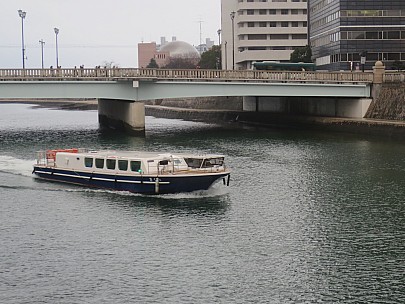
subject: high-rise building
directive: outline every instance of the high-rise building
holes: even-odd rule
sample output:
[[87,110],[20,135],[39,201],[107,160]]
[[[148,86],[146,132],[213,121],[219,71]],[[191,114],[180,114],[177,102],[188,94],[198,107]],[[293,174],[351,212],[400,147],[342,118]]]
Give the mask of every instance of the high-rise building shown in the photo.
[[389,69],[395,61],[405,61],[405,0],[309,0],[309,24],[310,40],[313,57],[318,69],[337,70],[358,70],[363,68],[370,69],[377,60],[381,60]]
[[297,47],[301,47],[308,44],[307,29],[307,0],[221,0],[222,20],[221,19],[222,46],[222,69],[250,69],[254,61],[290,61],[290,55]]

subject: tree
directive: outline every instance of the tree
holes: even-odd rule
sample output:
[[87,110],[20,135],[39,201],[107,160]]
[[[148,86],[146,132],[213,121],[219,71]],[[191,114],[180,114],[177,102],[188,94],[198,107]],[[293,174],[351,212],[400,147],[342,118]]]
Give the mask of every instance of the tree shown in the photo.
[[304,47],[300,47],[296,48],[291,54],[290,57],[290,61],[294,63],[302,62],[307,63],[312,63],[312,58],[311,60],[312,54],[311,47],[308,45]]
[[221,65],[221,47],[219,46],[214,45],[211,49],[205,52],[201,55],[201,59],[199,63],[200,68],[205,69],[220,69]]
[[110,69],[115,67],[119,67],[119,64],[117,64],[113,61],[104,61],[101,66],[103,66],[105,68],[110,68]]
[[159,67],[155,59],[153,57],[150,61],[150,63],[145,67],[148,68],[158,69]]
[[182,57],[171,57],[169,63],[163,68],[170,69],[195,69],[197,66],[194,59]]

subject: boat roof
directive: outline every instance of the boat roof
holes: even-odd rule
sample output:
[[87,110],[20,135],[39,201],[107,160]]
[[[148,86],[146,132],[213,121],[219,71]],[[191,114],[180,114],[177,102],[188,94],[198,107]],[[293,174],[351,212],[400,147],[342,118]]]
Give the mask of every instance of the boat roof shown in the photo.
[[[126,158],[149,159],[159,159],[182,158],[196,158],[200,159],[207,158],[217,158],[224,157],[224,155],[216,154],[202,154],[180,153],[154,152],[136,151],[126,151],[104,150],[99,151],[95,150],[91,150],[85,153],[77,153],[87,156],[109,158]],[[59,153],[64,153],[63,151]],[[70,152],[65,152],[68,154]]]

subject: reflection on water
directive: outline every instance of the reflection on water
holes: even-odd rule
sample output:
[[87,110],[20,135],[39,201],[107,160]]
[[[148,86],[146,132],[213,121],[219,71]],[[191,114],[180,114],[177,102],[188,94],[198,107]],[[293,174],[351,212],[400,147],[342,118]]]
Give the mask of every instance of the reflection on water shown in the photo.
[[[99,131],[96,111],[74,112],[31,108],[26,105],[0,106],[0,232],[0,271],[1,275],[0,302],[9,303],[163,303],[317,303],[405,303],[405,293],[403,289],[405,217],[404,207],[405,187],[405,147],[403,143],[382,139],[290,129],[264,129],[231,125],[224,126],[147,117],[147,133],[141,138]],[[61,147],[82,147],[94,149],[109,149],[221,153],[226,155],[232,174],[230,187],[218,186],[208,191],[184,194],[149,196],[90,189],[35,180],[31,174],[35,150]]]

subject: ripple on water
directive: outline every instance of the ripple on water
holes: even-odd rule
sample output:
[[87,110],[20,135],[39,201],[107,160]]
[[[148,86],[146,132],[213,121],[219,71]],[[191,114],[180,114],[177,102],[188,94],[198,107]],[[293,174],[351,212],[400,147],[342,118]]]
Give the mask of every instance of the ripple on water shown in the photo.
[[[403,287],[405,218],[403,199],[405,195],[404,144],[389,141],[365,139],[354,136],[283,129],[279,130],[235,129],[200,123],[147,118],[148,130],[144,138],[135,138],[120,134],[103,133],[98,130],[96,113],[33,109],[28,106],[6,107],[0,104],[0,267],[0,303],[317,303],[404,303],[405,299]],[[120,193],[38,181],[31,177],[32,161],[36,150],[66,146],[111,149],[221,153],[227,155],[232,174],[230,188],[220,185],[208,191],[184,194],[149,196],[127,193]]]

